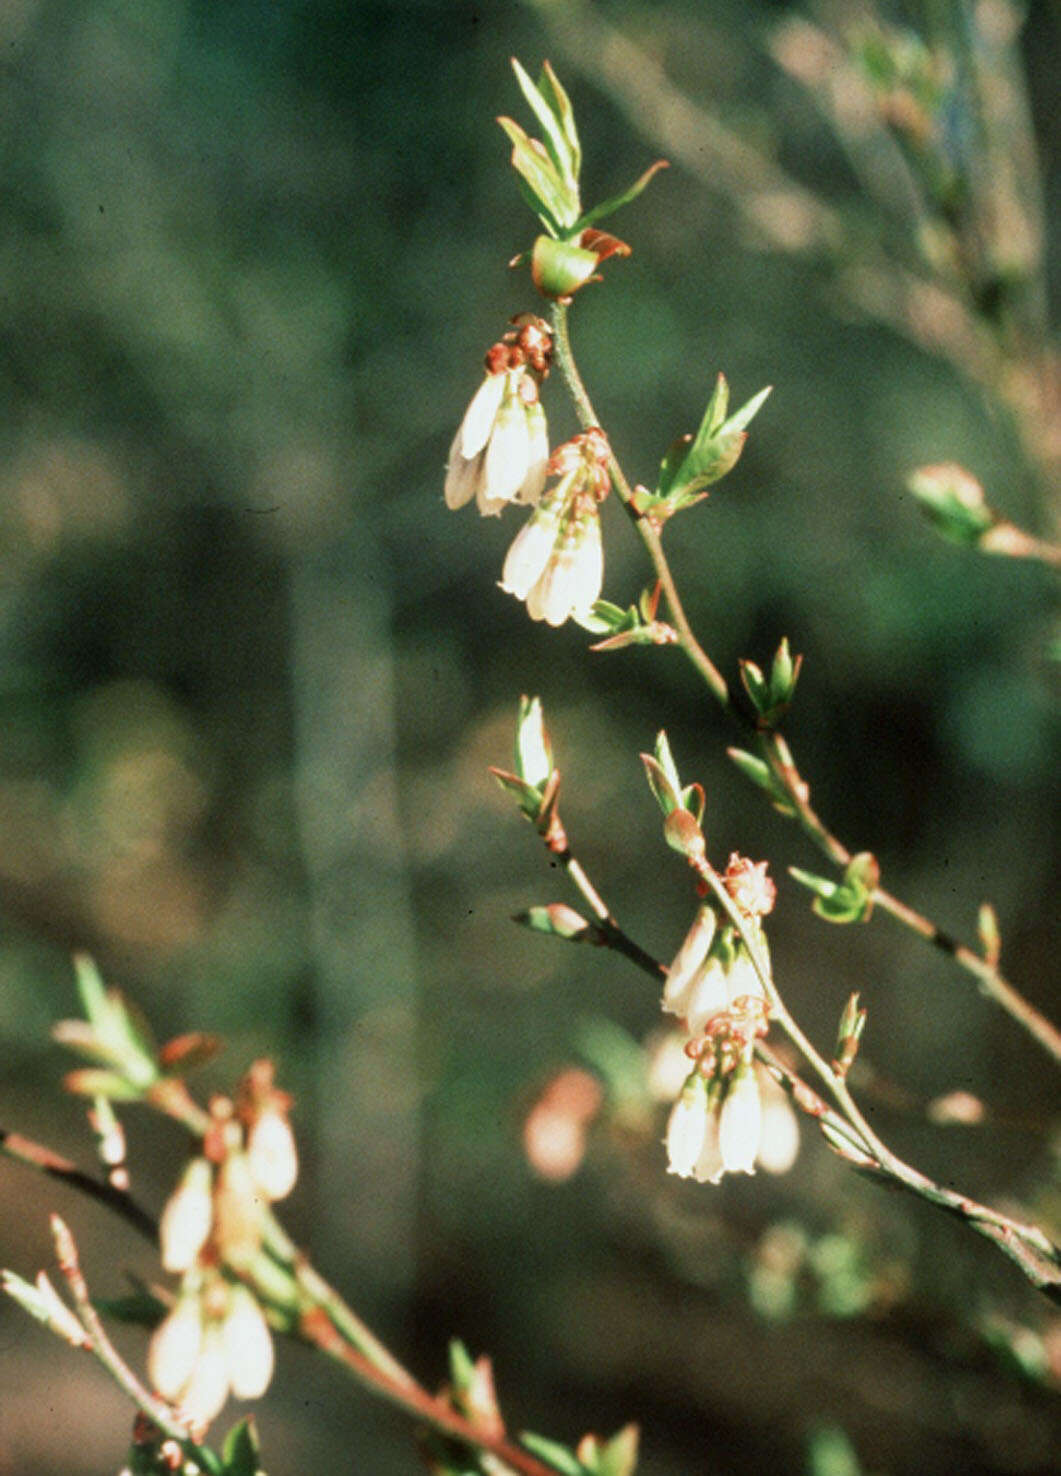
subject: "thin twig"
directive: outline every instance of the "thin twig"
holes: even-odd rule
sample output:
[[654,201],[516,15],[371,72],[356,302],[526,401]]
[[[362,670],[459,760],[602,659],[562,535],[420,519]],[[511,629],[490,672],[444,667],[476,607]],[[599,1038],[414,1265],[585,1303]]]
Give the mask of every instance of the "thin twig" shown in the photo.
[[70,1289],[81,1321],[91,1341],[92,1351],[126,1394],[163,1433],[183,1443],[192,1440],[190,1429],[177,1420],[169,1406],[151,1394],[125,1362],[112,1344],[92,1303],[85,1278],[81,1269],[73,1235],[60,1216],[52,1214],[51,1225],[59,1266]]
[[[658,530],[649,518],[636,515],[630,484],[612,452],[608,464],[613,487],[636,526],[666,598],[671,621],[678,633],[678,644],[721,707],[745,735],[754,734],[766,763],[783,789],[794,819],[832,863],[842,868],[851,860],[851,852],[829,829],[809,803],[808,788],[800,776],[785,740],[777,732],[761,730],[751,716],[733,702],[727,683],[698,640],[684,611]],[[982,990],[1061,1065],[1061,1031],[994,968],[965,946],[952,941],[942,929],[885,890],[875,890],[873,898],[887,913],[949,955],[964,970],[977,978]],[[570,344],[567,304],[555,303],[551,311],[556,360],[584,428],[600,425]]]

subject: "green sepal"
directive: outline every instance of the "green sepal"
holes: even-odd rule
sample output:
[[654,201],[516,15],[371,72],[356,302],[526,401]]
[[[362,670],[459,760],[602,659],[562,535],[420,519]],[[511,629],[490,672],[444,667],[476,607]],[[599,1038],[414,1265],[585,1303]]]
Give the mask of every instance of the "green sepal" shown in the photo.
[[787,816],[792,816],[795,812],[790,800],[767,763],[749,752],[735,747],[729,747],[726,754],[750,781],[767,793],[777,810]]
[[541,809],[541,795],[538,789],[515,775],[490,765],[488,770],[501,786],[515,797],[522,812],[531,820],[537,819]]
[[475,1375],[475,1364],[462,1341],[454,1337],[450,1342],[448,1347],[450,1380],[453,1391],[459,1394],[467,1391]]
[[792,657],[787,638],[783,638],[774,656],[769,677],[765,676],[761,668],[753,661],[742,658],[739,662],[742,684],[757,714],[759,728],[775,728],[790,705],[802,664],[802,655]]
[[[514,915],[513,920],[532,931],[574,942],[585,941],[591,933],[591,924],[572,909],[563,904],[534,906]],[[562,912],[557,911],[558,906],[562,908]]]
[[544,296],[551,299],[567,299],[594,277],[600,259],[599,254],[572,241],[559,240],[547,235],[539,235],[535,241],[531,257],[531,274],[536,289]]
[[519,1441],[524,1447],[550,1464],[564,1476],[585,1476],[585,1468],[569,1448],[546,1437],[529,1432],[520,1432]]
[[680,807],[673,810],[666,816],[663,829],[665,841],[670,847],[691,860],[702,858],[706,850],[706,844],[699,822],[694,814],[687,808]]
[[231,1427],[224,1437],[221,1450],[223,1466],[223,1476],[264,1476],[260,1462],[260,1445],[254,1419],[248,1415]]
[[854,875],[849,878],[846,872],[843,880],[839,882],[808,872],[796,867],[790,867],[789,872],[797,881],[816,894],[811,909],[826,921],[842,924],[868,920],[872,907],[871,893]]
[[976,546],[984,535],[998,520],[998,515],[988,506],[980,482],[957,463],[920,467],[907,477],[907,489],[917,500],[923,512],[947,540],[967,547]]
[[81,1068],[67,1074],[63,1082],[65,1089],[76,1094],[95,1097],[105,1097],[112,1101],[136,1102],[143,1100],[144,1088],[129,1080],[126,1075],[100,1068]]
[[598,1436],[586,1435],[577,1447],[577,1454],[585,1471],[590,1472],[595,1476],[633,1476],[637,1464],[639,1440],[639,1427],[631,1423],[624,1427],[608,1441],[602,1443]]

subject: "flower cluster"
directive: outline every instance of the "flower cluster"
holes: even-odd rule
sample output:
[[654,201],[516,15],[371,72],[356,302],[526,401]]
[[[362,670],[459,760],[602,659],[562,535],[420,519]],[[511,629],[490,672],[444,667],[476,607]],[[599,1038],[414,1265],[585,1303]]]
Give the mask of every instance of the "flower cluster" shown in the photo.
[[249,1272],[262,1247],[264,1206],[289,1194],[297,1176],[297,1155],[288,1116],[291,1098],[274,1087],[272,1063],[264,1060],[254,1063],[241,1084],[236,1100],[218,1096],[210,1103],[211,1122],[203,1140],[202,1152],[189,1162],[160,1219],[160,1247],[163,1267],[182,1276],[176,1303],[152,1335],[148,1358],[149,1375],[157,1391],[176,1405],[191,1424],[205,1427],[219,1412],[230,1393],[242,1398],[260,1397],[270,1381],[273,1364],[272,1339],[261,1307],[249,1288],[234,1278]]
[[766,1033],[770,1005],[756,963],[767,968],[769,957],[760,919],[772,908],[776,889],[766,874],[766,865],[732,855],[724,877],[726,889],[747,923],[757,957],[753,960],[747,945],[730,920],[720,921],[713,905],[703,903],[668,972],[662,1000],[663,1011],[681,1019],[688,1037],[683,1051],[691,1066],[669,1118],[666,1140],[669,1172],[716,1184],[724,1172],[753,1172],[762,1139],[763,1113],[759,1077],[752,1062],[755,1040]]
[[545,495],[509,549],[503,568],[501,588],[526,602],[531,617],[557,627],[569,617],[586,618],[599,597],[603,580],[603,551],[598,507],[611,488],[607,465],[611,453],[604,433],[594,426],[560,446],[549,460],[548,472],[560,479]]
[[475,498],[481,515],[498,515],[509,502],[536,504],[544,490],[549,452],[547,425],[539,396],[539,384],[548,372],[553,341],[547,325],[541,319],[527,313],[514,320],[515,326],[490,348],[485,358],[486,376],[470,403],[451,446],[444,491],[447,506],[455,510]]
[[[523,313],[486,355],[486,376],[469,405],[450,449],[444,495],[449,508],[458,508],[475,499],[482,515],[498,515],[509,502],[533,505],[536,509],[509,549],[504,565],[500,587],[526,602],[530,617],[558,626],[571,617],[585,620],[599,597],[603,580],[603,552],[598,508],[610,489],[608,466],[611,452],[603,432],[596,426],[580,433],[550,454],[546,421],[538,389],[548,371],[553,339],[542,319]],[[547,493],[545,489],[549,474],[559,479]]]

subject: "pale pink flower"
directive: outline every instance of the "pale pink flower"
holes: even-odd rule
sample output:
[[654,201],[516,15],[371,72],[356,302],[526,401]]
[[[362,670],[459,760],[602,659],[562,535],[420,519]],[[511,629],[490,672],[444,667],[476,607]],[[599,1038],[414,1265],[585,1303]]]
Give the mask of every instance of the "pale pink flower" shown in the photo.
[[800,1135],[797,1117],[783,1088],[766,1071],[759,1071],[759,1077],[762,1105],[762,1125],[756,1163],[767,1172],[774,1175],[783,1174],[791,1168],[798,1154],[800,1143]]

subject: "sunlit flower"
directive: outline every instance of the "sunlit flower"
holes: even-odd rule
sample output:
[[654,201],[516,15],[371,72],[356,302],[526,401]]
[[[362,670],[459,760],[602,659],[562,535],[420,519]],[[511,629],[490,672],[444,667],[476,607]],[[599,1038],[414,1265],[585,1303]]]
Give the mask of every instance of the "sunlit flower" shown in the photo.
[[695,1071],[688,1076],[680,1094],[671,1111],[668,1121],[665,1141],[668,1158],[668,1171],[684,1178],[692,1176],[703,1150],[712,1114],[709,1102],[707,1084],[699,1073]]
[[455,510],[475,498],[482,515],[497,515],[509,502],[537,503],[544,488],[549,454],[547,425],[539,396],[539,382],[547,372],[552,340],[546,324],[530,315],[523,315],[486,356],[486,376],[469,404],[450,449],[445,486],[446,505]]
[[530,617],[558,626],[571,616],[585,619],[600,594],[603,581],[603,550],[598,508],[609,487],[606,463],[609,453],[604,434],[594,428],[573,438],[553,454],[548,470],[561,478],[544,497],[509,549],[503,569],[501,587],[526,603]]
[[204,1332],[201,1301],[197,1289],[182,1292],[173,1308],[156,1328],[150,1340],[147,1362],[149,1377],[153,1387],[166,1399],[176,1402],[191,1378],[201,1352]]
[[230,1289],[229,1308],[222,1324],[222,1334],[230,1384],[234,1396],[245,1399],[258,1398],[264,1393],[271,1379],[274,1365],[274,1354],[272,1337],[259,1303],[246,1286],[236,1285]]
[[762,1109],[758,1077],[750,1065],[743,1065],[731,1076],[722,1105],[718,1123],[718,1144],[723,1172],[754,1174],[755,1161],[759,1150],[762,1127]]
[[159,1227],[161,1258],[164,1269],[173,1272],[184,1272],[193,1265],[209,1236],[213,1217],[213,1200],[212,1195],[213,1173],[211,1166],[205,1158],[195,1157],[188,1165],[178,1186],[165,1205]]
[[178,1402],[180,1414],[193,1427],[204,1427],[212,1421],[224,1406],[230,1391],[230,1370],[221,1323],[214,1321],[205,1324],[202,1344],[189,1379],[180,1392]]
[[296,1182],[298,1171],[298,1160],[293,1132],[286,1115],[276,1110],[268,1109],[259,1115],[249,1129],[247,1141],[247,1160],[253,1179],[270,1201],[280,1200],[290,1192]]
[[787,1172],[792,1166],[798,1154],[800,1143],[798,1119],[786,1092],[767,1072],[759,1070],[759,1079],[762,1108],[762,1125],[756,1163],[770,1174],[779,1175]]
[[701,905],[692,925],[667,973],[662,1002],[663,1011],[682,1018],[686,1015],[690,992],[698,974],[706,959],[716,931],[717,918],[713,908]]

